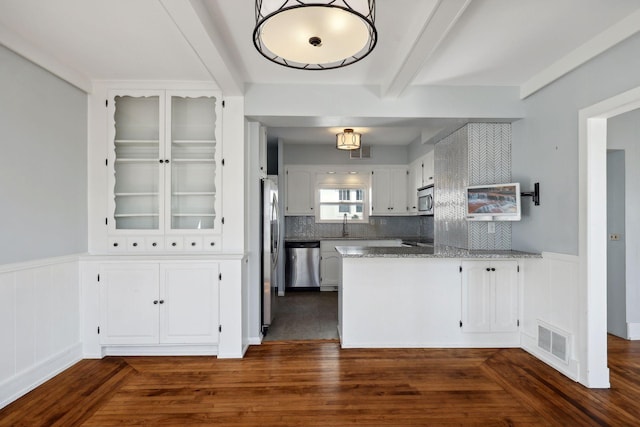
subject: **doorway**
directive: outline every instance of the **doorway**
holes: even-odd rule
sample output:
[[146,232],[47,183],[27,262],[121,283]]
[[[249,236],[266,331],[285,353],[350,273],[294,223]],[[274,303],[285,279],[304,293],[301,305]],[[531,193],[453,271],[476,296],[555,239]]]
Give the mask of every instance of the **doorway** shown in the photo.
[[[608,149],[607,154],[607,332],[624,339],[628,337],[627,330],[626,265],[626,251],[625,244],[627,235],[625,229],[625,150]],[[610,125],[608,135],[608,146],[612,147],[612,129]]]
[[579,257],[580,261],[579,280],[583,285],[580,295],[581,312],[585,313],[580,331],[584,361],[580,368],[580,382],[591,388],[606,388],[610,387],[607,363],[607,306],[601,302],[606,300],[607,287],[606,206],[598,196],[606,193],[606,180],[607,119],[640,108],[640,86],[579,111]]

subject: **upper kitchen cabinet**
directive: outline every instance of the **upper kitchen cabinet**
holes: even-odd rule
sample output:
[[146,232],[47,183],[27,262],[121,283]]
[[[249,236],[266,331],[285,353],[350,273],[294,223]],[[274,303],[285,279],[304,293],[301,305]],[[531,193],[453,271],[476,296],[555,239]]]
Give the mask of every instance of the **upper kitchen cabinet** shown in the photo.
[[421,175],[422,181],[421,186],[425,186],[434,184],[434,177],[435,173],[434,166],[434,149],[424,155],[421,159]]
[[315,196],[314,185],[314,178],[315,174],[307,168],[302,168],[288,167],[285,172],[286,184],[285,215],[314,215]]
[[371,190],[371,215],[376,215],[380,216],[387,215],[407,215],[409,211],[407,200],[407,182],[409,173],[406,167],[387,167],[383,168],[377,168],[372,171]]
[[[215,248],[221,232],[220,159],[220,140],[221,106],[220,95],[213,91],[111,91],[107,104],[109,121],[108,180],[108,214],[106,222],[110,237],[110,250],[180,250],[186,247],[193,250],[209,250]],[[166,234],[167,240],[157,238]]]

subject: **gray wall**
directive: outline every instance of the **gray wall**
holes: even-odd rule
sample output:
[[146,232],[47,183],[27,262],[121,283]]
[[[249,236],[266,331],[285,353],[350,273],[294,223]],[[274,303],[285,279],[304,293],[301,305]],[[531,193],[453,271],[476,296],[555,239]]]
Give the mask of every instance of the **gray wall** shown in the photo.
[[532,189],[534,182],[540,182],[541,206],[535,206],[527,199],[523,200],[523,220],[513,225],[512,246],[516,250],[546,251],[578,255],[578,110],[640,85],[640,33],[616,46],[524,100],[525,119],[513,123],[512,169],[513,181],[521,182],[523,192]]
[[397,164],[401,165],[405,165],[409,163],[408,154],[408,150],[406,146],[375,146],[371,147],[371,158],[367,159],[350,159],[349,151],[337,150],[333,144],[300,144],[286,143],[284,146],[284,163],[287,165],[302,164],[307,165],[369,165],[376,164],[393,165]]
[[624,195],[626,215],[624,219],[625,223],[622,227],[615,225],[616,228],[624,228],[620,242],[610,242],[608,249],[624,253],[626,258],[625,274],[613,280],[624,280],[626,284],[626,319],[628,323],[640,323],[640,266],[638,262],[638,249],[640,245],[640,224],[637,219],[640,211],[640,154],[640,110],[635,110],[608,120],[607,129],[608,149],[624,150]]
[[84,93],[0,45],[0,138],[2,149],[0,160],[0,234],[2,241],[0,248],[0,264],[85,252],[87,247],[87,98]]
[[626,310],[625,244],[625,150],[610,150],[607,154],[607,233],[620,235],[620,240],[608,240],[607,249],[607,331],[612,334],[627,339]]

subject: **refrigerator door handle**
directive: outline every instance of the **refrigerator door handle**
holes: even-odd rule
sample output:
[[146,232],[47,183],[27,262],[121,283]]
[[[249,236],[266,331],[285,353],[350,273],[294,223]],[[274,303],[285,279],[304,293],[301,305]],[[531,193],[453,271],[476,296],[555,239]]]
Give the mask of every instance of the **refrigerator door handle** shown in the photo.
[[278,201],[276,196],[274,193],[272,201],[271,219],[273,226],[274,230],[271,234],[271,240],[272,262],[274,266],[277,265],[278,258],[279,252],[280,228],[280,223]]

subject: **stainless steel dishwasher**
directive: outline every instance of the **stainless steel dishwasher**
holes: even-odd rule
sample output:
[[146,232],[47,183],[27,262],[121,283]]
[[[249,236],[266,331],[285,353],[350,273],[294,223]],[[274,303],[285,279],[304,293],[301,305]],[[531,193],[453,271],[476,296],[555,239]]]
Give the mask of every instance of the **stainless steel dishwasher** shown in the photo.
[[286,255],[285,270],[285,287],[291,289],[320,289],[320,241],[287,241],[285,244]]

